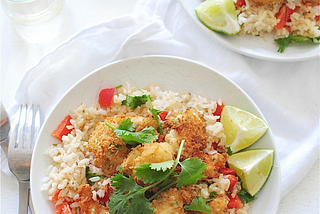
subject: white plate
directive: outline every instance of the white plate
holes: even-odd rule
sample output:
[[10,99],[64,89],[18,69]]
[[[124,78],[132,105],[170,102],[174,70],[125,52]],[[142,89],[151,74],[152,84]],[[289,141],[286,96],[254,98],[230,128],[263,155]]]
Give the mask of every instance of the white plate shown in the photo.
[[267,41],[260,37],[249,36],[249,35],[244,36],[240,36],[236,35],[232,36],[225,35],[221,33],[215,32],[209,29],[200,22],[195,13],[195,8],[204,1],[201,0],[178,0],[180,4],[195,23],[210,37],[219,43],[228,48],[236,52],[255,58],[276,61],[299,61],[311,59],[316,58],[320,56],[320,45],[317,45],[306,42],[299,44],[295,44],[287,46],[283,53],[277,52],[278,48],[278,44],[274,41],[271,35],[267,36]]
[[[83,102],[86,104],[96,103],[98,100],[98,93],[103,88],[117,86],[126,82],[130,83],[138,88],[142,88],[147,86],[152,83],[157,83],[161,85],[163,89],[180,92],[184,90],[201,95],[210,99],[215,100],[221,98],[225,104],[230,104],[250,111],[264,118],[262,114],[258,108],[245,92],[228,79],[212,69],[192,61],[176,57],[162,56],[146,56],[135,58],[127,59],[112,63],[93,72],[81,80],[70,89],[62,98],[54,108],[43,125],[37,142],[35,146],[31,167],[31,194],[34,202],[35,214],[41,214],[48,213],[53,214],[54,205],[51,201],[46,200],[47,196],[46,193],[39,191],[42,185],[42,181],[46,175],[46,170],[51,161],[44,153],[56,140],[50,134],[56,127],[64,116],[70,113],[69,109],[77,107]],[[275,214],[277,209],[280,195],[280,170],[278,157],[276,154],[275,161],[275,165],[268,181],[262,190],[257,195],[258,199],[254,201],[249,213],[270,214]],[[261,148],[275,148],[270,130],[253,146]]]

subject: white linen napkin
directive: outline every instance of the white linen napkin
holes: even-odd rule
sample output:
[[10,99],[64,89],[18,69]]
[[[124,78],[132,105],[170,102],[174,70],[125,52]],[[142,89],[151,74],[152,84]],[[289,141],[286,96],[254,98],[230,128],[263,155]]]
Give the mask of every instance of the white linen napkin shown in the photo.
[[[35,67],[28,71],[23,79],[15,97],[17,103],[36,103],[41,105],[43,112],[43,118],[47,117],[52,108],[69,88],[85,75],[99,67],[116,60],[137,56],[148,55],[170,55],[184,57],[197,61],[213,68],[232,80],[245,90],[256,103],[265,116],[274,134],[276,146],[280,158],[282,182],[282,198],[298,184],[318,159],[319,151],[319,59],[300,62],[280,63],[250,58],[234,52],[222,46],[208,37],[194,24],[176,0],[139,0],[133,14],[118,18],[83,31],[52,53],[48,55]],[[9,110],[10,116],[16,108],[16,103]],[[2,170],[6,171],[5,158],[2,162]]]

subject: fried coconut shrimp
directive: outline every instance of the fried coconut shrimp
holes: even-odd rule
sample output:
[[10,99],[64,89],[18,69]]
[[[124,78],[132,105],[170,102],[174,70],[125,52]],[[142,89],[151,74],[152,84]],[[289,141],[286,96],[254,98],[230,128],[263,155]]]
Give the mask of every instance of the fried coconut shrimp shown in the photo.
[[[113,175],[117,170],[119,166],[127,156],[130,151],[126,146],[122,139],[118,138],[112,129],[103,123],[105,122],[101,122],[96,125],[95,129],[91,135],[88,142],[88,151],[92,152],[94,156],[94,162],[96,166],[102,169],[104,175],[109,176]],[[156,129],[157,123],[153,118],[147,118],[139,116],[119,115],[118,116],[107,118],[107,121],[116,127],[119,125],[122,120],[126,118],[130,118],[133,123],[137,124],[136,131],[140,131],[144,128],[148,126],[152,126]]]
[[169,134],[167,135],[165,139],[172,147],[175,152],[177,152],[181,141],[185,140],[184,148],[181,155],[182,159],[184,159],[195,156],[194,154],[205,149],[208,142],[208,136],[206,132],[206,124],[200,116],[196,109],[190,109],[185,112],[177,114],[173,114],[169,117],[168,117],[164,126],[168,129]]
[[157,198],[153,200],[151,204],[152,208],[154,208],[153,213],[154,214],[180,214],[185,213],[185,211],[183,207],[184,204],[183,199],[179,191],[175,188],[170,188],[170,189],[166,191],[161,193]]
[[163,143],[159,143],[153,142],[155,143],[148,143],[140,145],[136,147],[132,150],[128,156],[124,161],[122,165],[122,168],[124,172],[131,176],[134,176],[134,168],[138,167],[143,164],[152,163],[158,163],[166,161],[173,160],[174,158],[174,153],[171,147],[168,143],[164,142]]
[[203,160],[206,164],[206,169],[204,173],[207,179],[220,177],[219,176],[220,174],[219,172],[221,168],[225,168],[228,155],[225,153],[222,154],[218,153],[210,154],[202,152],[199,152],[195,154],[195,157],[197,157]]
[[225,195],[217,195],[213,200],[209,202],[209,205],[211,209],[211,213],[214,214],[222,214],[227,213],[227,207],[229,200],[227,196]]

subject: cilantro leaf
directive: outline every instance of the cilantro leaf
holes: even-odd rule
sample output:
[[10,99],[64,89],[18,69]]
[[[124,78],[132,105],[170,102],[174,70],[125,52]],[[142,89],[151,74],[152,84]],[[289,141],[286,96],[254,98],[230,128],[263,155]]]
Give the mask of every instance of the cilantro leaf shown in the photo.
[[130,118],[127,118],[123,119],[120,123],[118,127],[118,129],[123,130],[131,131],[135,131],[136,126],[137,125],[133,123]]
[[209,205],[206,203],[206,199],[202,198],[204,197],[198,196],[195,198],[194,198],[190,204],[184,206],[185,211],[186,210],[197,211],[210,214],[211,213],[211,209]]
[[136,171],[135,174],[136,175],[138,179],[143,179],[141,180],[145,183],[151,183],[159,181],[165,177],[168,173],[168,171],[157,170],[151,169],[151,163],[147,164],[145,164],[138,166],[140,167],[135,168]]
[[171,168],[174,164],[174,160],[170,160],[168,161],[167,161],[159,163],[151,163],[150,168],[158,171],[163,170],[161,171],[166,171],[166,170]]
[[116,135],[120,138],[127,144],[133,145],[137,145],[139,143],[148,143],[152,141],[156,141],[158,138],[158,137],[154,132],[154,128],[150,126],[143,129],[142,131],[138,132],[131,132],[129,131],[116,129],[115,131]]
[[211,192],[209,196],[209,200],[213,200],[217,194],[214,190],[213,192]]
[[230,146],[226,148],[226,151],[229,156],[231,156],[233,153]]
[[138,132],[133,132],[136,125],[132,122],[130,118],[125,118],[127,119],[122,120],[118,128],[113,127],[112,125],[107,122],[104,123],[114,130],[115,134],[120,138],[127,144],[134,145],[136,145],[140,143],[148,143],[152,141],[157,141],[158,137],[154,132],[154,128],[150,126],[151,127],[146,127],[142,130]]
[[165,111],[166,110],[158,110],[154,108],[153,109],[152,102],[153,101],[151,95],[149,95],[143,94],[145,95],[137,96],[132,96],[126,95],[126,99],[122,101],[122,105],[130,106],[131,110],[132,109],[138,108],[137,107],[147,103],[149,108],[149,110],[152,114],[157,123],[157,130],[161,135],[162,133],[162,131],[158,114]]
[[162,128],[161,130],[160,120],[158,116],[159,113],[165,112],[165,110],[158,110],[153,108],[152,103],[153,100],[152,100],[151,96],[148,96],[148,100],[147,103],[149,107],[149,110],[152,114],[157,123],[157,130],[161,135],[162,133]]
[[126,99],[122,101],[121,105],[125,105],[130,107],[131,110],[132,108],[132,110],[144,104],[148,101],[148,97],[151,95],[145,95],[145,94],[141,96],[132,96],[126,95]]
[[193,184],[194,184],[200,179],[204,177],[205,177],[203,173],[205,171],[206,167],[206,163],[204,163],[201,159],[197,158],[189,158],[180,163],[182,169],[180,174],[177,180],[177,186],[180,190],[181,186],[187,186]]
[[98,175],[95,173],[90,173],[89,167],[86,166],[85,170],[86,172],[86,179],[89,185],[91,185],[91,186],[95,184],[95,182],[93,182],[90,180],[91,178],[99,176],[97,177],[101,178],[98,180],[100,181],[105,177],[102,175]]
[[240,192],[239,191],[238,196],[239,198],[247,203],[248,203],[256,199],[256,198],[255,196],[251,196],[246,190],[242,188]]
[[153,212],[150,201],[145,197],[145,193],[146,189],[140,186],[136,183],[132,177],[126,177],[121,174],[117,174],[110,179],[113,181],[111,185],[117,189],[110,195],[110,200],[108,205],[111,213],[116,214],[120,214],[124,213],[129,214],[134,214],[138,213],[144,214],[144,213],[148,214],[152,214]]
[[286,47],[292,43],[301,43],[307,41],[308,41],[314,44],[319,44],[320,42],[320,37],[312,38],[307,37],[298,35],[294,36],[293,37],[293,33],[290,33],[288,37],[275,39],[274,41],[277,43],[278,43],[279,47],[278,52],[283,53]]
[[144,183],[150,183],[159,181],[162,179],[169,173],[168,170],[169,169],[174,165],[174,160],[171,160],[167,161],[159,163],[151,163],[140,165],[139,167],[135,168],[135,175],[136,175],[138,179],[142,179]]

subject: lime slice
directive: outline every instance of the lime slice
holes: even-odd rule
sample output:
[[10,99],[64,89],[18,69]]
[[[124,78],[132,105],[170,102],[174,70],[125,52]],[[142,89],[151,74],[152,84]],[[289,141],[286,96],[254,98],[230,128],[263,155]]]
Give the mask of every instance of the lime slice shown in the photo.
[[212,30],[224,33],[228,35],[233,35],[239,33],[240,29],[240,26],[237,20],[237,16],[235,6],[233,0],[207,0],[199,5],[195,8],[195,12],[200,21],[207,27]]
[[243,188],[252,196],[256,195],[263,186],[269,177],[270,174],[273,167],[274,159],[274,150],[270,149],[251,149],[253,150],[248,150],[234,154],[228,157],[228,163],[230,168],[235,170],[240,178],[243,184]]
[[225,105],[221,113],[221,123],[223,124],[224,130],[226,136],[226,140],[225,144],[230,147],[231,151],[234,153],[248,147],[253,144],[258,140],[265,134],[268,129],[268,125],[259,117],[249,112],[229,105]]

